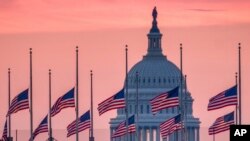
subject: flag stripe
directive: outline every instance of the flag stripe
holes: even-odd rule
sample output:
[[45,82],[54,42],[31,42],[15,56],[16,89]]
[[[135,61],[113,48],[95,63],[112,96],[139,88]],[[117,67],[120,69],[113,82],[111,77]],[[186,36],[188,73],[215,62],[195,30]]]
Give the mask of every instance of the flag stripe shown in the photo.
[[208,105],[208,111],[213,110],[219,109],[227,106],[237,105],[238,101],[237,94],[237,85],[234,86],[222,92],[211,98],[210,99]]
[[[91,127],[90,118],[90,111],[88,111],[82,115],[78,120],[78,132],[84,131],[85,130]],[[69,137],[74,134],[76,134],[76,120],[75,120],[67,126],[67,132],[68,130],[67,137]]]
[[116,109],[124,108],[125,106],[124,90],[123,89],[119,91],[119,92],[105,100],[99,104],[98,103],[98,108],[97,108],[99,112],[99,115],[101,115],[106,112],[111,110]]
[[29,103],[28,96],[29,89],[27,89],[23,91],[15,97],[12,101],[9,109],[7,115],[8,117],[10,114],[17,113],[19,111],[26,109],[30,108],[29,107]]
[[34,140],[36,136],[41,133],[48,132],[48,116],[46,116],[41,122],[38,127],[37,127],[33,133],[33,138]]
[[155,114],[159,111],[163,109],[164,109],[177,106],[179,105],[179,100],[178,93],[179,87],[177,87],[167,92],[161,94],[157,96],[150,100],[151,109],[153,114]]
[[181,129],[182,127],[181,121],[180,118],[180,114],[176,116],[171,118],[160,124],[160,132],[162,136],[163,139],[166,139],[167,137],[168,136],[173,133],[173,132]]
[[7,121],[6,119],[4,126],[3,134],[2,135],[2,139],[3,141],[7,141]]
[[[126,121],[124,121],[120,123],[117,127],[114,134],[113,133],[112,138],[120,137],[126,134]],[[130,117],[129,116],[128,123],[128,133],[131,133],[136,132],[135,122],[134,119],[134,115]]]
[[52,107],[51,110],[51,117],[52,117],[59,113],[62,109],[71,107],[75,107],[74,91],[74,88],[73,88],[64,95],[58,98],[58,99]]
[[221,132],[223,132],[229,130],[231,124],[232,126],[235,122],[234,121],[234,112],[232,112],[216,119],[212,126],[209,129],[209,135],[217,134]]

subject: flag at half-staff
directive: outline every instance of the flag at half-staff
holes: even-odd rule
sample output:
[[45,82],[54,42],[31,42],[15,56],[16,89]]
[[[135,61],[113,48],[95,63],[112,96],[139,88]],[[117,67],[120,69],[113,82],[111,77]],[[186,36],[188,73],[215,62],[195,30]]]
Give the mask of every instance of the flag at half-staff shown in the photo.
[[[126,134],[126,121],[124,121],[120,123],[117,127],[113,135],[112,134],[112,138],[120,137]],[[136,132],[135,120],[135,116],[134,115],[128,118],[128,133],[131,133]]]
[[230,125],[231,125],[235,124],[234,117],[234,112],[230,112],[232,113],[227,114],[216,119],[216,120],[213,124],[209,129],[209,135],[212,135],[217,134],[221,132],[223,132],[230,129]]
[[59,113],[62,109],[70,107],[75,107],[74,92],[74,88],[73,88],[64,95],[58,98],[58,99],[52,107],[51,110],[51,117],[52,117]]
[[181,119],[181,115],[179,114],[176,116],[171,118],[160,124],[160,132],[162,136],[163,139],[166,139],[167,137],[168,136],[174,132],[183,128],[182,126]]
[[12,101],[9,109],[7,115],[8,116],[13,113],[15,113],[22,110],[30,108],[29,107],[29,102],[28,97],[29,99],[28,92],[29,94],[29,89],[27,89],[23,91],[15,97]]
[[[90,128],[90,111],[88,111],[82,115],[78,120],[78,132],[80,132]],[[69,137],[74,134],[76,134],[76,120],[75,120],[67,126],[67,132],[68,130],[67,137]]]
[[99,115],[101,115],[106,112],[110,110],[124,108],[125,106],[125,102],[124,89],[120,90],[119,92],[105,100],[99,104],[98,103],[98,107]]
[[7,134],[7,120],[4,125],[4,131],[3,129],[2,139],[0,141],[8,141]]
[[46,114],[46,116],[41,122],[37,128],[35,130],[33,134],[33,139],[39,134],[41,133],[48,132],[48,117]]
[[213,110],[219,109],[224,107],[233,105],[237,105],[238,101],[237,96],[237,85],[234,86],[222,92],[211,98],[210,98],[208,106],[208,111]]
[[174,107],[179,105],[179,94],[178,96],[179,91],[179,87],[177,87],[167,92],[165,92],[157,96],[150,100],[151,107],[152,109],[152,113],[155,114],[159,111],[163,109],[169,108],[170,107]]

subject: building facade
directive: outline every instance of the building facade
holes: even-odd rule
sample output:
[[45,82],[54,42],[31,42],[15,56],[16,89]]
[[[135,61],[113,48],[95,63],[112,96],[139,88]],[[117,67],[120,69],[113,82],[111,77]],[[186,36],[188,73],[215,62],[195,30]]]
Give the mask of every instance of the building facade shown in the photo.
[[[200,123],[199,119],[193,116],[193,111],[192,107],[193,103],[193,98],[191,97],[191,93],[187,90],[185,82],[180,79],[185,80],[179,68],[166,57],[162,52],[162,46],[161,41],[162,35],[157,25],[157,12],[155,7],[152,13],[153,19],[152,26],[149,33],[147,34],[148,40],[148,44],[147,53],[140,62],[134,65],[128,73],[128,114],[130,116],[134,114],[137,115],[138,110],[138,116],[136,119],[137,132],[128,135],[129,137],[128,141],[161,141],[162,139],[160,133],[160,124],[168,119],[177,115],[180,111],[179,107],[168,108],[161,111],[154,115],[151,113],[151,109],[149,101],[156,96],[162,93],[170,90],[178,86],[182,83],[182,89],[178,89],[180,93],[182,91],[183,98],[182,96],[183,109],[185,116],[184,121],[185,129],[181,134],[181,130],[178,131],[172,134],[168,137],[167,141],[181,141],[181,139],[186,138],[186,141],[199,141],[199,135]],[[125,109],[117,109],[117,117],[110,119],[110,141],[125,141],[125,137],[111,138],[111,136],[114,132],[119,123],[120,123],[126,119]],[[137,104],[137,93],[138,95],[138,107]]]

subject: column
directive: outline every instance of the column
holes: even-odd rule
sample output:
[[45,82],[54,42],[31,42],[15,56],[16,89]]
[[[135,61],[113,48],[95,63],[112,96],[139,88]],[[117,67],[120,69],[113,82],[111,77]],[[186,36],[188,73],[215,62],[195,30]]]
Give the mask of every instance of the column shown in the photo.
[[150,127],[150,141],[153,141],[153,137],[154,139],[153,134],[153,129],[154,128]]
[[193,137],[195,136],[194,133],[194,127],[191,127],[191,141],[194,141],[195,138]]
[[144,126],[142,129],[142,140],[145,141],[146,141],[146,131]]
[[112,136],[113,132],[113,128],[110,127],[110,141],[113,141]]
[[147,128],[144,128],[145,132],[145,140],[143,141],[147,141],[147,134],[148,136],[147,132]]
[[160,141],[160,134],[159,127],[157,127],[156,130],[156,141]]
[[191,141],[191,128],[189,127],[187,127],[188,133],[188,141]]
[[197,141],[200,141],[200,127],[198,127],[197,130]]

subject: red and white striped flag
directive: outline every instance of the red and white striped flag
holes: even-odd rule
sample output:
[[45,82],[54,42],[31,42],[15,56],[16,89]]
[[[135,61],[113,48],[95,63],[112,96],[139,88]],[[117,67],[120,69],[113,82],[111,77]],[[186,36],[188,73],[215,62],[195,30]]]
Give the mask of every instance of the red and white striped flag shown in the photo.
[[160,132],[162,136],[163,139],[166,139],[167,137],[168,136],[174,132],[175,131],[182,129],[181,119],[181,115],[180,114],[176,116],[172,118],[171,118],[160,124]]
[[155,114],[159,111],[163,109],[169,108],[170,107],[174,107],[179,105],[179,99],[178,95],[179,87],[177,87],[167,92],[161,94],[150,100],[151,107],[152,109],[152,113]]
[[25,90],[16,96],[12,101],[8,112],[7,115],[8,116],[13,113],[15,113],[22,110],[30,108],[29,107],[29,99],[28,92],[29,94],[29,89],[27,89]]
[[110,110],[122,108],[126,107],[125,106],[124,90],[125,89],[120,90],[119,92],[105,100],[99,104],[98,103],[98,107],[99,115],[101,115],[106,112]]

